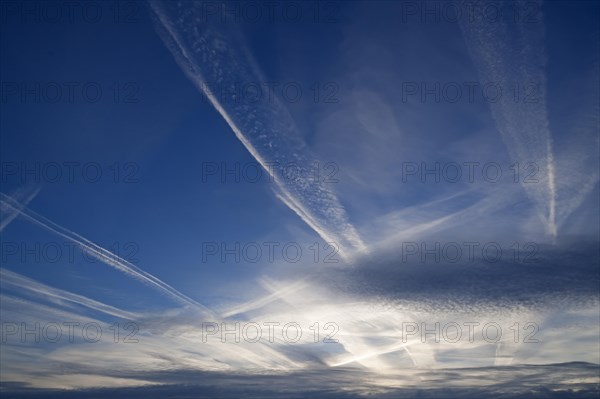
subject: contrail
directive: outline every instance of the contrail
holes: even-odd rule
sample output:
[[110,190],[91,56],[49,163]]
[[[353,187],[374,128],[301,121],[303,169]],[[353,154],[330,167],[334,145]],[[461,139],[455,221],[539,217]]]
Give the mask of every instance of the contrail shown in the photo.
[[[526,21],[522,18],[512,22],[508,16],[510,12],[502,7],[516,6],[521,7],[522,3],[499,3],[500,8],[504,11],[503,16],[489,22],[481,13],[476,13],[468,18],[460,18],[460,26],[468,48],[479,72],[481,83],[499,85],[502,94],[490,103],[492,114],[512,159],[521,167],[528,162],[539,166],[539,182],[532,184],[521,180],[525,190],[540,211],[540,215],[546,226],[546,231],[556,239],[557,233],[556,206],[557,202],[556,175],[552,138],[548,120],[546,102],[545,55],[543,47],[537,44],[542,42],[544,35],[543,18],[540,1],[530,17],[534,22]],[[509,90],[520,94],[512,96]],[[533,91],[533,95],[523,93]]]
[[548,179],[548,185],[550,193],[549,216],[550,234],[555,238],[556,238],[558,231],[557,232],[556,214],[556,198],[557,194],[556,191],[555,170],[555,166],[552,145],[552,140],[550,136],[547,141],[547,157]]
[[[204,94],[250,153],[272,177],[277,187],[277,196],[322,238],[339,246],[341,255],[347,259],[354,252],[366,252],[367,248],[354,227],[348,220],[345,210],[332,190],[322,181],[310,180],[310,169],[316,160],[297,131],[293,120],[288,111],[277,98],[267,101],[262,96],[255,101],[233,96],[227,99],[217,94],[232,89],[242,83],[265,82],[248,50],[241,43],[240,33],[233,29],[224,33],[222,27],[213,26],[210,21],[197,22],[202,20],[201,3],[188,3],[185,9],[178,3],[151,1],[151,8],[154,13],[160,35],[182,69],[190,79]],[[291,164],[297,167],[299,178],[294,181],[285,175],[285,165]]]
[[239,305],[234,308],[227,311],[222,314],[222,318],[226,318],[253,310],[258,309],[262,307],[278,300],[289,294],[304,288],[307,286],[306,282],[301,280],[285,287],[279,290],[276,290],[268,295],[259,299]]
[[18,213],[30,221],[54,233],[79,245],[81,249],[102,262],[156,289],[185,306],[190,306],[208,313],[212,314],[212,311],[190,298],[186,296],[156,277],[142,270],[128,261],[101,247],[87,239],[55,223],[36,213],[5,194],[0,193],[0,203],[10,209]]
[[376,350],[360,355],[356,355],[342,361],[337,362],[330,365],[332,367],[338,367],[346,365],[355,362],[359,362],[363,360],[387,354],[401,350],[404,350],[410,357],[412,362],[416,365],[416,362],[407,348],[413,343],[404,343],[402,344],[398,344],[388,347],[382,349]]
[[110,315],[125,319],[132,320],[139,318],[138,314],[126,311],[80,295],[48,286],[26,277],[3,268],[0,268],[0,275],[2,284],[9,284],[15,287],[53,298],[70,302]]
[[[8,226],[19,214],[18,210],[9,207],[2,204],[0,207],[0,214],[4,215],[0,222],[0,232],[2,232],[6,226]],[[11,196],[20,200],[24,197],[23,201],[24,205],[28,205],[39,192],[40,188],[39,186],[32,189],[28,194],[27,189],[23,188],[16,190]]]

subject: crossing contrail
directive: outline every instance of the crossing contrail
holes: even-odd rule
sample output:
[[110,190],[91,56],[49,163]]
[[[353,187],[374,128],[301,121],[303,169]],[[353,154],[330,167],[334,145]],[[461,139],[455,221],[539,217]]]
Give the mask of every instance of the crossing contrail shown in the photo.
[[32,222],[56,234],[77,244],[85,252],[104,263],[149,286],[158,290],[162,293],[183,305],[188,306],[212,314],[212,311],[178,291],[158,278],[144,271],[126,260],[103,248],[78,234],[63,227],[36,213],[12,198],[0,192],[0,203],[3,209],[5,208],[17,213]]

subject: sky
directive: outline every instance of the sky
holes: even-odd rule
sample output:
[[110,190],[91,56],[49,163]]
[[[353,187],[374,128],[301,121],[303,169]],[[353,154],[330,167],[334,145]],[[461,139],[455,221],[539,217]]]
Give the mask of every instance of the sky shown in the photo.
[[188,398],[237,397],[299,398],[422,397],[450,398],[501,397],[597,397],[600,387],[600,141],[600,3],[592,1],[247,1],[59,1],[0,2],[0,392],[7,397],[101,397]]

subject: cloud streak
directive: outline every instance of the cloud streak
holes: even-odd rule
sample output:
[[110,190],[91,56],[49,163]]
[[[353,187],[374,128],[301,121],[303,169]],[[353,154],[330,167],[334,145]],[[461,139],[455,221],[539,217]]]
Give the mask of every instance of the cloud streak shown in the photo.
[[[0,215],[3,217],[0,221],[0,232],[2,232],[19,214],[20,209],[0,203]],[[11,197],[21,201],[24,206],[28,205],[37,195],[40,191],[40,187],[35,187],[37,188],[31,189],[21,188],[12,193]]]
[[[233,96],[226,98],[217,94],[235,87],[240,84],[254,82],[265,82],[241,37],[241,33],[234,28],[226,29],[209,21],[198,24],[202,17],[203,2],[185,4],[151,1],[151,5],[161,37],[185,73],[209,100],[253,157],[267,170],[277,184],[277,196],[327,242],[336,242],[340,247],[340,254],[347,258],[354,252],[363,252],[367,250],[358,232],[350,222],[344,208],[332,190],[323,182],[311,178],[311,168],[316,160],[298,132],[288,110],[277,97],[268,102],[262,96],[257,102]],[[298,170],[299,179],[286,177],[285,166],[290,164]]]
[[[531,162],[538,169],[539,183],[532,184],[522,179],[523,187],[536,206],[549,234],[556,238],[559,226],[581,203],[598,182],[598,167],[588,162],[585,149],[577,154],[572,153],[556,155],[560,148],[555,148],[553,135],[549,126],[547,99],[548,92],[545,72],[547,60],[544,44],[545,28],[541,1],[530,2],[520,1],[515,3],[493,2],[501,14],[492,20],[481,13],[475,13],[469,18],[460,18],[460,25],[464,38],[477,68],[482,82],[495,84],[503,92],[497,101],[490,101],[491,110],[498,129],[502,136],[512,159],[522,167]],[[527,17],[515,17],[512,8],[529,11]],[[593,146],[598,146],[597,134],[595,138],[582,140]],[[597,129],[597,121],[590,129]],[[596,98],[591,104],[598,103]],[[597,76],[593,80],[597,82]]]
[[11,212],[16,212],[27,220],[78,245],[82,251],[123,273],[155,289],[174,300],[183,305],[192,307],[208,314],[212,313],[209,309],[200,304],[151,274],[146,272],[122,258],[76,233],[65,228],[36,213],[14,199],[0,192],[0,204]]

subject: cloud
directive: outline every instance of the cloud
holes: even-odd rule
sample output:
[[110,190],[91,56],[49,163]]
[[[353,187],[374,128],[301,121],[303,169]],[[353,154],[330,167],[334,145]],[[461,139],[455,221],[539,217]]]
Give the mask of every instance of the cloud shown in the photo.
[[413,398],[417,397],[440,398],[502,398],[511,397],[551,399],[560,397],[579,398],[594,398],[597,393],[598,369],[596,365],[581,363],[567,363],[540,366],[528,365],[505,367],[467,368],[456,370],[422,370],[404,371],[396,375],[383,377],[359,370],[349,368],[330,371],[319,369],[270,375],[259,375],[248,373],[199,372],[192,370],[181,370],[156,373],[136,373],[137,378],[160,381],[160,385],[136,388],[120,388],[90,389],[74,391],[41,390],[36,392],[17,385],[10,386],[11,397],[74,398],[84,396],[88,398],[152,398],[177,397],[182,399],[247,397],[278,398],[362,398],[372,396],[380,398]]
[[[28,205],[37,195],[42,187],[25,187],[15,190],[11,195],[11,197],[17,199],[15,200],[21,201],[24,206]],[[2,232],[19,214],[20,209],[1,203],[0,206],[0,216],[2,216],[0,223],[0,232]]]
[[[235,96],[224,98],[218,94],[242,84],[266,82],[243,42],[240,32],[233,27],[226,28],[205,20],[200,30],[197,22],[203,19],[203,3],[188,3],[184,4],[152,1],[151,5],[161,37],[185,73],[204,94],[229,125],[237,137],[251,154],[269,173],[277,184],[277,196],[327,242],[336,242],[340,247],[340,254],[347,258],[354,252],[366,251],[366,247],[357,231],[350,222],[345,210],[335,194],[322,180],[312,178],[311,169],[317,160],[300,135],[289,112],[280,99],[274,98],[270,101],[262,97],[257,101]],[[296,177],[290,178],[286,171],[286,165],[291,165],[297,172]]]
[[[591,165],[586,155],[587,151],[565,152],[566,147],[556,147],[549,125],[547,98],[547,81],[545,73],[547,61],[544,43],[545,28],[541,1],[531,2],[522,1],[513,3],[491,2],[499,10],[500,16],[491,20],[482,13],[473,13],[472,18],[460,18],[460,26],[472,57],[479,71],[481,83],[490,82],[503,90],[499,100],[490,102],[490,106],[499,131],[513,160],[521,165],[533,163],[539,184],[528,184],[522,179],[524,189],[538,207],[540,216],[544,220],[549,234],[556,237],[559,225],[577,208],[597,184],[599,177],[598,168]],[[580,135],[576,142],[598,147],[598,137],[584,137]],[[530,10],[527,18],[512,17],[511,9],[526,9]],[[597,123],[588,125],[589,132],[597,128]],[[597,100],[591,100],[586,106],[597,104]],[[562,153],[556,157],[557,151]]]
[[16,212],[27,220],[77,244],[81,250],[104,263],[149,286],[154,288],[185,306],[190,306],[208,314],[212,313],[207,308],[188,297],[156,277],[142,270],[133,264],[72,231],[62,227],[42,216],[32,211],[25,206],[14,199],[0,192],[0,203],[5,207],[12,212]]
[[10,288],[19,290],[21,293],[25,292],[29,292],[37,296],[41,296],[45,299],[55,300],[59,304],[69,303],[83,306],[89,309],[101,312],[113,316],[128,320],[134,320],[141,317],[134,313],[122,310],[114,307],[94,300],[87,297],[51,287],[0,267],[0,275],[1,283],[4,289]]

